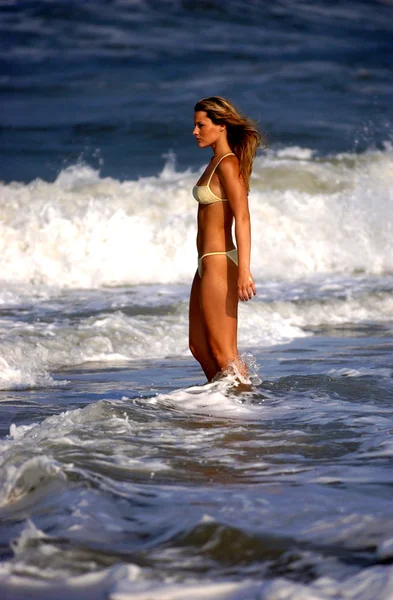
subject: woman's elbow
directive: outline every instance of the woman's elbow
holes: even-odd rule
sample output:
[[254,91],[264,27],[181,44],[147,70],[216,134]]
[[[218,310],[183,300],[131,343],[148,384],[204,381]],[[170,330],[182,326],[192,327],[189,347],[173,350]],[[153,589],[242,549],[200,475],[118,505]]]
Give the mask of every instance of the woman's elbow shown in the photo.
[[248,226],[250,223],[250,215],[249,211],[242,211],[242,212],[236,215],[235,216],[235,224],[241,226]]

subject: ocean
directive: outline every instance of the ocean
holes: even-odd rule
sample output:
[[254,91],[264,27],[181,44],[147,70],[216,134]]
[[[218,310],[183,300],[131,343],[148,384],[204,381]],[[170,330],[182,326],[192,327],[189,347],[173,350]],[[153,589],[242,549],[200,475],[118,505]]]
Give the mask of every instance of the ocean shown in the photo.
[[[0,0],[0,596],[6,600],[156,600],[393,600],[393,408],[393,4],[388,0],[307,1],[209,0],[93,0]],[[196,205],[190,191],[210,158],[209,150],[199,150],[192,136],[194,103],[212,94],[228,97],[258,123],[269,144],[255,159],[249,199],[252,223],[252,268],[258,296],[239,307],[239,348],[249,367],[252,386],[243,391],[229,375],[209,384],[188,349],[188,297],[196,265]]]

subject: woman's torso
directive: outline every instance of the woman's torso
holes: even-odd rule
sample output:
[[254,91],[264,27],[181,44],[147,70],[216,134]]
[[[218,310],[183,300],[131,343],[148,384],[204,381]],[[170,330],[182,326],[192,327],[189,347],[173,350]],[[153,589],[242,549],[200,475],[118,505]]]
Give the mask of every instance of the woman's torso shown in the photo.
[[[199,204],[198,209],[198,226],[197,241],[198,257],[206,253],[218,251],[228,251],[234,248],[232,233],[233,214],[229,202],[225,200],[221,202],[217,200],[208,204]],[[205,188],[208,184],[213,196],[224,199],[225,195],[215,168],[217,161],[209,165],[197,183],[197,187]]]

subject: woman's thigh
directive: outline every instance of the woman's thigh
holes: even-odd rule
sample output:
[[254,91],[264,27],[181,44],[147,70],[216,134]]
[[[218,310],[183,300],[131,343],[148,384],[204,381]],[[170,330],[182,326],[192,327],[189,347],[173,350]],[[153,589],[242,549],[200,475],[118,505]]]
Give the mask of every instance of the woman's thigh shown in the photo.
[[208,342],[215,356],[221,363],[233,359],[237,354],[237,326],[238,304],[237,285],[238,267],[224,255],[208,256],[203,260],[203,274],[200,286],[200,294],[203,319],[205,324]]

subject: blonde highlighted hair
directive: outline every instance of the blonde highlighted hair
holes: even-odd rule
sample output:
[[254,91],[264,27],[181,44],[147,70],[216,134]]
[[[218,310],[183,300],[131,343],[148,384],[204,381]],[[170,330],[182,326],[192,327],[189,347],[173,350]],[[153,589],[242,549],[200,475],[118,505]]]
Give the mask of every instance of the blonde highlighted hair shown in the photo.
[[194,106],[194,111],[204,111],[214,124],[223,124],[226,126],[228,143],[231,149],[238,159],[240,167],[240,175],[244,182],[247,192],[249,191],[249,184],[253,163],[256,153],[257,148],[261,145],[263,138],[257,127],[255,122],[241,114],[232,103],[220,96],[214,96],[202,99]]

